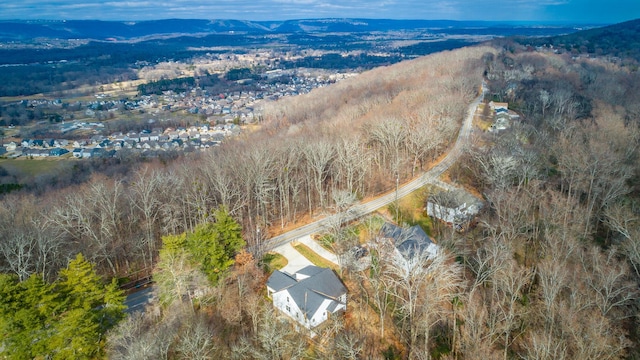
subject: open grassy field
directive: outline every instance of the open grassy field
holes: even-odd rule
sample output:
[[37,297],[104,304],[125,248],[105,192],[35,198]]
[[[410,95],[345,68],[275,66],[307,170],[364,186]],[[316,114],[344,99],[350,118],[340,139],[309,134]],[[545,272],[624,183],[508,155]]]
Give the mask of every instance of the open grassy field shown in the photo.
[[39,175],[51,173],[59,170],[61,166],[66,165],[74,160],[70,159],[67,155],[59,158],[33,159],[22,158],[14,159],[0,159],[0,165],[10,173],[25,177],[35,177]]
[[425,212],[426,201],[430,192],[433,191],[432,187],[428,186],[419,189],[398,200],[398,205],[396,209],[395,204],[389,205],[389,213],[399,225],[406,224],[411,226],[416,225],[420,225],[425,232],[430,235],[432,234],[432,220]]

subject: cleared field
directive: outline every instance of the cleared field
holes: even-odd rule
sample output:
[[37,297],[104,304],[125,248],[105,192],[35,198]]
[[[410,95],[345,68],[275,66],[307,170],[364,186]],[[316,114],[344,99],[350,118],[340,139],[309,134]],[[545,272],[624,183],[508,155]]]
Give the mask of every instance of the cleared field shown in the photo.
[[398,208],[396,209],[395,204],[389,205],[389,215],[391,215],[398,224],[407,224],[411,226],[419,224],[426,233],[432,235],[432,221],[430,217],[426,215],[425,209],[427,197],[433,189],[430,185],[417,190],[402,198],[398,199]]
[[67,158],[45,159],[30,159],[21,158],[17,159],[0,159],[0,165],[9,172],[24,177],[35,177],[44,174],[59,171],[60,167],[69,163],[73,160]]

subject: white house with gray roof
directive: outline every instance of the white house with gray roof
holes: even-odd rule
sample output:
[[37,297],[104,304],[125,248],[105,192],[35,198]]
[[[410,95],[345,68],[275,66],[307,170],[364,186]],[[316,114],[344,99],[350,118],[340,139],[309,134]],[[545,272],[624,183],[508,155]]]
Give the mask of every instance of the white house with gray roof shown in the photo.
[[306,328],[311,329],[316,327],[328,319],[333,314],[346,311],[347,289],[332,269],[313,266],[308,266],[293,274],[275,270],[267,282],[268,297],[272,298],[274,307],[293,319]]

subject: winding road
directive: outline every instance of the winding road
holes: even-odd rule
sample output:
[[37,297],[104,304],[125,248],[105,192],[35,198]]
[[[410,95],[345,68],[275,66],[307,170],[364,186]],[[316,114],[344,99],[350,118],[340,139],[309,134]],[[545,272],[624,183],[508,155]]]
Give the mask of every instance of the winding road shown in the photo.
[[[292,273],[305,266],[311,264],[307,259],[300,255],[293,247],[283,246],[300,239],[304,240],[311,247],[316,244],[308,237],[314,233],[325,231],[330,224],[335,222],[338,217],[342,221],[347,222],[362,217],[394,202],[396,198],[396,191],[392,191],[384,195],[365,203],[356,206],[344,213],[331,215],[272,238],[264,244],[264,250],[270,251],[280,247],[279,251],[289,259]],[[475,110],[479,104],[483,96],[481,95],[469,106],[466,117],[463,123],[455,143],[447,155],[436,165],[422,175],[398,188],[397,197],[401,198],[428,184],[436,185],[442,188],[449,189],[454,188],[449,184],[445,183],[438,178],[453,165],[461,155],[470,138]],[[153,294],[154,286],[150,286],[141,291],[128,295],[125,303],[128,307],[127,312],[144,311],[144,307],[150,300]],[[322,249],[315,249],[320,255],[335,263],[335,255],[322,254]]]
[[318,220],[272,238],[267,241],[264,245],[264,250],[269,251],[303,237],[326,230],[329,225],[335,222],[338,217],[345,222],[351,221],[369,214],[380,208],[393,203],[396,199],[396,197],[401,198],[422,187],[428,184],[436,185],[445,188],[449,188],[452,186],[439,180],[440,176],[455,163],[462,154],[468,143],[472,131],[472,127],[475,111],[484,96],[485,87],[483,83],[483,94],[479,95],[469,106],[467,111],[467,115],[462,125],[455,143],[447,155],[436,165],[422,175],[399,187],[396,194],[395,190],[384,195],[355,207],[342,214],[335,214]]

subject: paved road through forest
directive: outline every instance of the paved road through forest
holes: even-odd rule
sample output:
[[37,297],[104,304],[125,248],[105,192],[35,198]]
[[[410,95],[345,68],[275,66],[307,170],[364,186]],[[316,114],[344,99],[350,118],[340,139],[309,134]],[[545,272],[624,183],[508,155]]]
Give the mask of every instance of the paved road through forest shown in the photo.
[[[466,118],[464,120],[455,143],[447,155],[436,165],[422,175],[405,184],[398,188],[397,197],[401,198],[422,187],[428,184],[437,185],[442,187],[444,184],[439,178],[444,172],[452,166],[462,154],[467,145],[472,131],[472,127],[475,110],[483,98],[483,94],[479,96],[469,105]],[[318,220],[272,238],[265,243],[265,250],[268,251],[297,239],[316,233],[324,231],[331,222],[337,217],[341,217],[343,221],[350,221],[369,214],[380,208],[388,205],[394,202],[396,198],[396,190],[365,203],[358,205],[350,210],[343,214],[332,215]]]
[[[326,217],[270,239],[265,245],[265,250],[269,251],[303,237],[326,230],[327,226],[339,215],[343,221],[350,221],[371,213],[378,209],[394,202],[396,198],[395,190],[368,202],[358,205],[345,213]],[[460,156],[468,142],[471,132],[474,114],[476,109],[482,98],[480,95],[468,108],[468,112],[455,143],[448,154],[434,167],[419,177],[405,184],[398,188],[398,198],[405,196],[427,184],[431,184],[445,187],[451,186],[438,179]],[[152,296],[155,286],[150,286],[141,291],[128,295],[125,303],[128,307],[127,313],[143,310]],[[295,268],[303,267],[307,260],[301,256],[297,260],[303,262]],[[291,247],[292,252],[296,251]],[[288,257],[293,258],[293,254]]]

